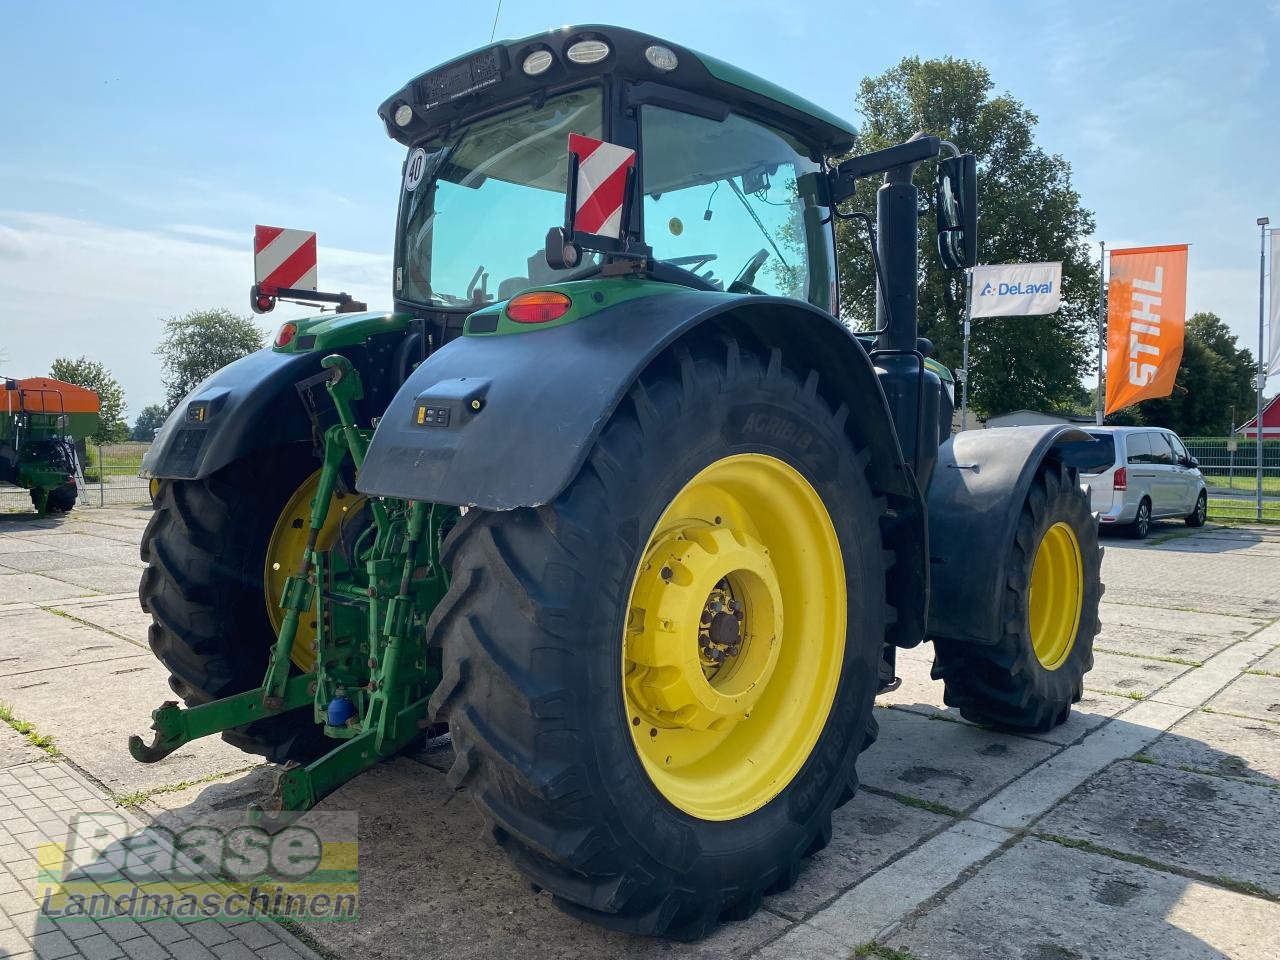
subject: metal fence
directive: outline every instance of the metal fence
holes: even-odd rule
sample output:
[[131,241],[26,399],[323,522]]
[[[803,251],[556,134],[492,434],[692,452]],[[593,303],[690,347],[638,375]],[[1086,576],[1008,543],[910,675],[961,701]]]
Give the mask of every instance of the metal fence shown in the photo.
[[[148,443],[131,442],[103,446],[88,444],[81,452],[81,464],[84,482],[77,498],[76,508],[96,508],[104,506],[148,504],[150,500],[148,481],[138,476],[143,456],[149,447]],[[32,508],[29,490],[14,486],[0,487],[0,512],[24,512]]]
[[1257,493],[1259,476],[1262,484],[1261,519],[1265,522],[1280,522],[1280,439],[1264,439],[1261,465],[1258,460],[1256,439],[1219,437],[1215,438],[1182,438],[1190,454],[1198,460],[1208,488],[1208,511],[1210,519],[1229,520],[1259,520]]

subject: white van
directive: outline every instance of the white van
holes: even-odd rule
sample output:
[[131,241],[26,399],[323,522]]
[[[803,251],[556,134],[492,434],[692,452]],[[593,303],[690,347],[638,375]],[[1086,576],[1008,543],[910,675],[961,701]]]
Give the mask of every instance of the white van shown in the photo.
[[1090,493],[1092,509],[1098,513],[1101,524],[1126,528],[1130,535],[1139,539],[1147,537],[1152,519],[1181,518],[1191,527],[1204,525],[1207,509],[1206,486],[1195,458],[1190,456],[1180,438],[1170,430],[1150,427],[1091,427],[1086,430],[1093,439],[1070,442],[1061,446],[1066,464],[1078,469],[1082,486]]

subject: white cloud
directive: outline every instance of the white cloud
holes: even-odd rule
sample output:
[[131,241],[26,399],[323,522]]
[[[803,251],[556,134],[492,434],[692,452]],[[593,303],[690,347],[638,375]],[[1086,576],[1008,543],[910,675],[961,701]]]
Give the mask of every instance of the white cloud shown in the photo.
[[[131,415],[163,396],[158,362],[151,351],[161,338],[163,318],[197,309],[225,307],[246,315],[253,272],[250,236],[177,224],[167,230],[138,230],[37,212],[0,210],[0,289],[5,290],[5,309],[0,318],[0,351],[5,357],[4,373],[13,377],[46,374],[54,357],[86,355],[104,362],[123,384]],[[376,309],[390,306],[390,255],[321,246],[318,252],[321,289],[347,291]],[[258,322],[271,329],[287,318],[309,315],[313,310],[284,304]]]

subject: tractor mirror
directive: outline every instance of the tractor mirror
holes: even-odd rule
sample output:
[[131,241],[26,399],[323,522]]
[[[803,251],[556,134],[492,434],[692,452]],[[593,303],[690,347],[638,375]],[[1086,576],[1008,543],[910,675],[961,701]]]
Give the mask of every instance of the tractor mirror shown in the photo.
[[962,269],[975,266],[977,262],[977,199],[976,158],[972,153],[939,160],[936,199],[939,255],[945,269]]

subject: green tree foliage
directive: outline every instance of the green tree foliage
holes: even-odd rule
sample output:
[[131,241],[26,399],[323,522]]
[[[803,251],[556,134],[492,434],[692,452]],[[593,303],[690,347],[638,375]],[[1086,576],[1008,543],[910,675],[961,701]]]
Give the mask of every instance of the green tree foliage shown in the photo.
[[1203,312],[1192,316],[1186,323],[1183,355],[1171,396],[1142,401],[1135,406],[1142,423],[1171,429],[1183,436],[1225,436],[1231,428],[1233,408],[1237,427],[1254,414],[1255,398],[1253,383],[1256,367],[1250,350],[1239,347],[1236,337],[1216,314]]
[[[911,56],[878,77],[863,79],[857,101],[864,121],[855,150],[861,154],[905,140],[918,131],[938,135],[977,156],[979,167],[979,263],[1063,261],[1063,306],[1050,317],[983,319],[975,321],[971,345],[971,405],[981,417],[1021,408],[1048,409],[1069,405],[1078,394],[1080,374],[1092,366],[1097,280],[1085,240],[1095,225],[1071,183],[1069,164],[1060,156],[1046,153],[1034,140],[1035,115],[1009,94],[992,96],[993,85],[986,68],[972,61],[949,58],[923,61]],[[939,360],[954,368],[961,364],[964,274],[942,270],[937,255],[933,189],[936,162],[921,164],[914,181],[921,187],[919,306],[920,333],[934,342]],[[866,229],[856,221],[839,223],[837,245],[841,268],[842,319],[863,330],[874,326],[873,266],[866,249]],[[863,182],[851,204],[874,216],[877,183]]]
[[150,442],[154,439],[156,432],[163,424],[170,410],[161,404],[152,404],[143,408],[136,420],[130,438],[135,441]]
[[56,358],[51,365],[50,377],[92,390],[98,395],[100,424],[99,430],[87,440],[94,444],[107,444],[121,442],[128,439],[130,430],[124,418],[126,408],[123,388],[102,363],[82,356],[78,359]]
[[264,332],[248,317],[237,315],[225,308],[192,312],[180,317],[171,317],[164,321],[165,337],[155,351],[162,364],[162,380],[166,393],[166,404],[171,409],[198,384],[220,368],[263,347]]

